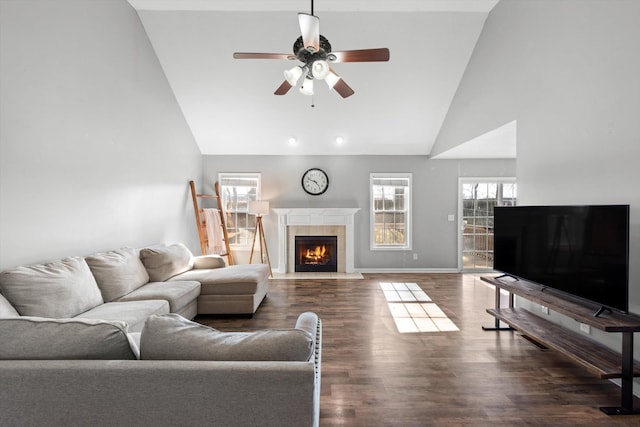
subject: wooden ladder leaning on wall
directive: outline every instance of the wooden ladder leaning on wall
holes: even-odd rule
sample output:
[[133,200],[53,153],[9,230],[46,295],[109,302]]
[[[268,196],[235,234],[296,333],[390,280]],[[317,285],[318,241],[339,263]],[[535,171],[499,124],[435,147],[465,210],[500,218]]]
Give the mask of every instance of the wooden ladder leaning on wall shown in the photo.
[[207,230],[202,208],[200,208],[198,200],[201,199],[215,199],[217,204],[217,208],[219,215],[222,228],[224,244],[225,244],[225,253],[219,255],[227,257],[228,265],[233,265],[232,254],[230,248],[224,212],[219,192],[219,185],[217,181],[215,184],[215,195],[202,194],[198,194],[195,188],[195,184],[192,179],[189,184],[193,201],[196,222],[202,255],[207,255],[208,237]]

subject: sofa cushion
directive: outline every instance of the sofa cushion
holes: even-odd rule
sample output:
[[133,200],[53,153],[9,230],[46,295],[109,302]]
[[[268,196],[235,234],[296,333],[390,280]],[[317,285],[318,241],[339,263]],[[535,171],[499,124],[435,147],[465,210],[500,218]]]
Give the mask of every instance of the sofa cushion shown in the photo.
[[0,294],[0,318],[17,317],[19,317],[19,314],[12,305],[8,302],[4,296]]
[[271,329],[252,332],[222,332],[207,326],[190,321],[176,314],[148,317],[142,332],[140,342],[141,359],[164,360],[204,360],[227,361],[308,361],[313,353],[314,344],[312,335],[305,331],[297,329]]
[[233,265],[228,267],[215,269],[193,269],[180,274],[169,280],[194,280],[201,283],[201,295],[211,294],[216,295],[240,295],[255,294],[258,284],[268,280],[269,270],[267,264],[244,264],[240,265]]
[[136,345],[127,333],[127,325],[123,322],[111,322],[99,320],[58,319],[24,316],[16,318],[0,319],[0,359],[4,360],[87,359],[110,360],[135,359],[139,356]]
[[164,281],[176,275],[191,269],[193,266],[193,256],[187,247],[180,243],[169,245],[161,245],[145,248],[140,251],[140,258],[148,273],[151,281],[156,282]]
[[36,316],[52,318],[69,318],[88,310],[103,303],[103,299],[94,277],[85,260],[80,257],[71,257],[43,264],[15,267],[0,273],[0,291],[22,316]]
[[105,302],[112,301],[127,294],[143,285],[149,281],[149,276],[138,255],[138,251],[132,248],[125,247],[112,251],[95,254],[85,257],[85,259],[91,270],[99,287]]
[[110,321],[124,321],[128,326],[129,332],[140,332],[144,326],[145,321],[150,315],[170,313],[169,304],[166,300],[148,300],[144,301],[111,302],[105,303],[74,317],[77,319],[100,319]]
[[165,300],[169,303],[170,311],[174,313],[179,311],[186,306],[196,300],[200,294],[200,283],[195,281],[172,281],[170,282],[150,282],[128,294],[118,299],[118,301]]

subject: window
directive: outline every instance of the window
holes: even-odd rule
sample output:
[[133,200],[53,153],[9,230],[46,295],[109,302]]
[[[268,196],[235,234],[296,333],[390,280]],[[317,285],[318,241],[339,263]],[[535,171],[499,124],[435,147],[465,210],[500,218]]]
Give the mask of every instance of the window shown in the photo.
[[255,230],[255,216],[248,213],[248,207],[249,201],[256,200],[260,200],[260,185],[261,177],[259,173],[220,173],[218,179],[220,190],[220,194],[222,205],[226,215],[226,222],[229,240],[230,245],[237,248],[242,247],[249,247],[252,243]]
[[411,245],[411,181],[412,175],[408,173],[392,174],[372,173],[370,176],[371,198],[371,249],[398,250],[411,250]]

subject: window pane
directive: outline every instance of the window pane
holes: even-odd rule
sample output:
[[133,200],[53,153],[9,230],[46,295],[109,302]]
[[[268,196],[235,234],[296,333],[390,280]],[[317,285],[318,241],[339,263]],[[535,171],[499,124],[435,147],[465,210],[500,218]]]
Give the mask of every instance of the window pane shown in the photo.
[[248,205],[250,201],[259,200],[260,174],[232,173],[219,173],[220,194],[226,215],[227,227],[229,238],[229,243],[234,246],[247,246],[251,244],[255,228],[255,217],[248,214]]

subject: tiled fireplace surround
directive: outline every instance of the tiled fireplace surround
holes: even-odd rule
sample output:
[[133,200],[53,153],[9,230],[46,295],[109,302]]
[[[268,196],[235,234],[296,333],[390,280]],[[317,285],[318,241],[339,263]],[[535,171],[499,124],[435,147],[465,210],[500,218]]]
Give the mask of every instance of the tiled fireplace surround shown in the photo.
[[278,266],[276,271],[280,273],[290,273],[294,271],[295,262],[294,258],[295,236],[337,236],[338,244],[338,273],[354,273],[354,217],[359,208],[273,208],[278,217]]

